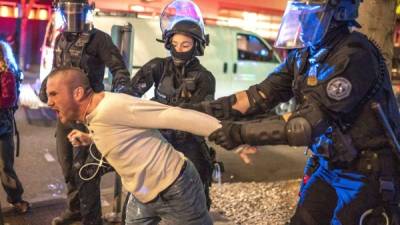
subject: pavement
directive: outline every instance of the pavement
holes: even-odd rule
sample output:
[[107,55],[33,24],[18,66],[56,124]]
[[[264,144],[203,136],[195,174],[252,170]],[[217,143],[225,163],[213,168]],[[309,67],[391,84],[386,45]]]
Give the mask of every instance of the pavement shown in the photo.
[[[6,195],[0,191],[0,202],[5,213],[5,222],[11,225],[45,225],[50,224],[51,218],[61,213],[65,206],[65,195],[66,189],[56,157],[54,132],[55,128],[55,114],[48,109],[41,107],[34,108],[20,107],[16,114],[16,118],[21,140],[20,155],[15,161],[15,165],[16,171],[25,189],[24,198],[33,203],[32,212],[22,216],[14,214],[6,202]],[[217,159],[224,162],[225,172],[222,177],[222,182],[273,181],[292,179],[301,177],[305,160],[303,153],[304,149],[289,148],[288,146],[266,146],[259,149],[261,150],[253,158],[254,162],[250,165],[245,165],[236,154],[217,148]],[[114,174],[107,174],[101,179],[103,212],[110,212],[112,208],[113,197]],[[212,209],[211,213],[216,225],[223,225],[234,224],[216,212],[219,209]],[[38,76],[35,70],[32,72],[25,72],[24,85],[35,86],[36,80]]]

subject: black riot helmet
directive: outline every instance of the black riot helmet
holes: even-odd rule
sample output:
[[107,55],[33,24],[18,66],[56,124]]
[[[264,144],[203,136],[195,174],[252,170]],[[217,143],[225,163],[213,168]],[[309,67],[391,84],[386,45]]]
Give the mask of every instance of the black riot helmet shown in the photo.
[[361,0],[290,0],[287,5],[275,45],[278,48],[301,48],[318,44],[325,36],[330,26],[334,22],[345,23],[349,26],[361,27],[356,21]]
[[56,26],[60,27],[63,32],[75,33],[86,32],[92,29],[92,12],[94,8],[94,5],[89,5],[88,0],[54,0],[53,4],[55,8],[56,18]]
[[194,40],[194,46],[195,50],[194,55],[199,56],[204,55],[204,51],[205,47],[209,44],[209,36],[205,34],[204,22],[200,11],[196,4],[189,0],[175,0],[166,6],[163,11],[160,18],[160,25],[162,32],[162,40],[165,44],[165,49],[171,50],[171,40],[173,35],[178,33],[186,35],[192,37]]

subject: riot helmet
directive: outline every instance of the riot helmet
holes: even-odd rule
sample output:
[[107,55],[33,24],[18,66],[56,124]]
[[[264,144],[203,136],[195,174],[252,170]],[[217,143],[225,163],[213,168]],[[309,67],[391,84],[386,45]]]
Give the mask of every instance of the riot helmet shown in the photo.
[[86,32],[92,29],[92,16],[94,5],[89,5],[88,0],[54,0],[55,13],[56,27],[61,29],[62,32],[75,33]]
[[296,48],[300,48],[317,45],[322,41],[331,25],[334,23],[342,23],[351,26],[361,27],[355,20],[358,16],[358,10],[361,0],[292,0],[288,2],[282,21],[275,44],[275,48],[284,48],[289,49]]
[[193,2],[189,0],[175,0],[167,5],[164,9],[161,14],[160,21],[160,26],[162,33],[162,41],[165,45],[165,48],[171,51],[174,51],[171,44],[171,40],[174,34],[183,34],[192,37],[194,41],[194,49],[193,56],[200,56],[204,55],[204,51],[205,47],[209,44],[209,37],[205,34],[205,30],[202,15],[197,5]]

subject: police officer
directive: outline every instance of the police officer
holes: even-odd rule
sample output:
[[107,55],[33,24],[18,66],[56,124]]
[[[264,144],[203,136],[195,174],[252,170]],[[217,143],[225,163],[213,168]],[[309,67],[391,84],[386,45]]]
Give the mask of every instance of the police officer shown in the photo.
[[[231,149],[243,143],[254,145],[276,145],[307,146],[318,164],[310,163],[316,168],[302,188],[296,211],[290,222],[291,225],[307,224],[312,225],[399,224],[397,213],[398,209],[398,163],[394,149],[390,143],[394,141],[385,133],[391,129],[398,138],[400,117],[385,63],[380,51],[364,34],[349,31],[349,27],[361,27],[356,21],[360,0],[296,0],[288,2],[276,43],[276,47],[293,49],[283,63],[279,66],[262,82],[251,87],[247,90],[215,101],[190,106],[223,119],[238,119],[242,117],[249,117],[269,110],[281,102],[285,102],[294,97],[298,104],[294,112],[281,116],[273,116],[261,121],[244,123],[224,122],[222,127],[211,135],[209,139],[226,148]],[[381,107],[385,115],[376,113],[377,105]],[[380,121],[385,116],[388,122],[385,126]]]
[[[208,43],[208,37],[204,31],[204,26],[200,10],[192,1],[182,0],[176,0],[166,6],[161,16],[162,41],[166,49],[170,51],[171,57],[152,59],[141,68],[132,79],[131,87],[134,95],[140,97],[154,85],[155,87],[154,96],[153,100],[157,101],[161,103],[175,106],[184,103],[198,103],[202,101],[214,99],[215,87],[215,78],[207,69],[202,66],[196,56],[203,56],[205,47]],[[209,187],[211,183],[212,165],[210,151],[203,138],[185,132],[170,130],[162,130],[161,133],[177,150],[181,152],[194,163],[198,171],[203,182],[206,194],[208,207],[210,206]],[[194,14],[187,14],[191,12]]]
[[[60,0],[55,2],[56,10],[56,23],[62,24],[62,32],[56,39],[54,53],[53,69],[64,67],[75,67],[80,68],[88,75],[91,86],[95,92],[104,91],[103,79],[106,65],[113,75],[112,91],[125,92],[129,83],[130,75],[117,48],[113,43],[109,35],[101,31],[94,28],[90,20],[92,9],[87,0]],[[91,180],[85,181],[81,178],[88,178],[92,176],[95,169],[88,167],[89,169],[79,173],[79,169],[86,163],[95,161],[90,155],[89,151],[96,153],[96,149],[93,145],[91,149],[73,149],[67,138],[68,133],[73,129],[85,130],[84,126],[80,124],[62,124],[58,121],[57,125],[56,136],[57,154],[67,185],[67,209],[61,216],[54,218],[52,224],[57,225],[71,224],[76,221],[81,221],[85,225],[97,225],[102,224],[101,214],[100,191],[100,175],[98,174]],[[43,102],[47,102],[47,98],[45,90],[46,84],[46,79],[42,84],[40,97]]]

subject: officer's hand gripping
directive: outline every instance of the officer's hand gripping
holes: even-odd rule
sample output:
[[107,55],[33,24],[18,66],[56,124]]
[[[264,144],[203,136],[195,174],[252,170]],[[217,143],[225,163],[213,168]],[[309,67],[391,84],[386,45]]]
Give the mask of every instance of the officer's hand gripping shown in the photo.
[[216,144],[221,146],[228,150],[232,150],[242,144],[243,144],[243,141],[241,137],[241,127],[242,125],[236,123],[230,122],[222,122],[222,127],[214,131],[209,137],[209,141],[215,142]]

